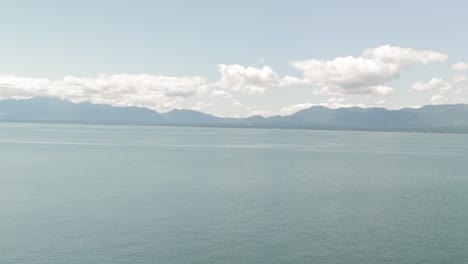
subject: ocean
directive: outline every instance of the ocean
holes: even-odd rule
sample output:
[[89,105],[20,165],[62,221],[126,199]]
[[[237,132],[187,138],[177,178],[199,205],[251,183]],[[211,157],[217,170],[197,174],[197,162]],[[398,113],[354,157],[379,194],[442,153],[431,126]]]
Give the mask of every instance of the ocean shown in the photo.
[[1,123],[0,128],[0,264],[75,264],[106,263],[211,264],[290,263],[423,264],[468,263],[468,135],[405,133],[253,129],[205,128]]

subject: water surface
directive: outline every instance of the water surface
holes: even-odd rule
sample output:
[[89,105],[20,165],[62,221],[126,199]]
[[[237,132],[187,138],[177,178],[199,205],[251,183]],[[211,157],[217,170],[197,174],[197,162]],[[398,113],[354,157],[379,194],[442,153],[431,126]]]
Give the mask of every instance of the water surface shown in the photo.
[[137,263],[177,264],[190,263],[354,263],[365,264],[388,263],[468,263],[468,135],[244,129],[27,124],[0,124],[0,263],[42,264]]

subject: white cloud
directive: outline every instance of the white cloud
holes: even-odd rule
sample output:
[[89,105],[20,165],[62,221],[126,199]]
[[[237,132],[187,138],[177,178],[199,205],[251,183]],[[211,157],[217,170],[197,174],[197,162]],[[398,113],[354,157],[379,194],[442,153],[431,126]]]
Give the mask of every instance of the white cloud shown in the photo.
[[419,81],[414,84],[413,85],[410,91],[417,91],[415,92],[424,91],[434,91],[436,94],[430,99],[431,103],[436,104],[445,104],[451,102],[453,96],[465,95],[468,90],[468,82],[466,77],[461,75],[455,75],[448,81],[441,78],[434,78],[427,82],[423,82]]
[[411,91],[423,91],[434,90],[447,91],[452,89],[452,87],[451,83],[445,81],[441,78],[434,78],[427,82],[423,82],[419,81],[413,84]]
[[285,107],[284,107],[280,110],[280,114],[284,116],[289,115],[291,115],[301,110],[309,108],[313,106],[322,106],[333,109],[344,108],[355,107],[359,107],[364,108],[367,106],[363,104],[351,104],[345,103],[345,99],[343,98],[339,98],[333,97],[328,99],[327,100],[327,101],[323,103],[317,104],[307,103],[297,104]]
[[393,46],[385,45],[375,48],[366,49],[363,53],[362,57],[390,64],[397,65],[401,67],[408,67],[418,63],[426,64],[434,62],[443,62],[449,57],[445,54],[428,50],[416,50],[408,48],[395,47]]
[[460,63],[453,64],[452,66],[452,70],[457,71],[464,71],[468,70],[468,63],[458,62]]
[[380,85],[381,86],[376,86],[370,87],[370,95],[374,96],[383,97],[387,97],[391,96],[395,93],[395,89],[391,87]]
[[309,108],[315,105],[316,104],[308,103],[305,103],[301,104],[297,104],[284,107],[280,110],[280,114],[284,116],[291,115],[301,110]]
[[251,110],[249,116],[258,116],[267,117],[271,116],[271,113],[269,111],[261,110]]
[[289,76],[281,78],[268,66],[263,66],[262,68],[248,67],[236,64],[233,65],[221,64],[217,66],[221,77],[221,79],[213,85],[224,89],[228,89],[234,92],[238,92],[248,94],[264,94],[270,88],[280,86],[286,86],[301,83],[299,79]]
[[398,110],[402,109],[407,108],[417,109],[423,107],[420,105],[403,105],[396,108]]
[[234,101],[232,105],[235,106],[244,106],[244,104],[240,102],[236,101]]
[[446,96],[439,94],[435,95],[431,98],[431,103],[436,104],[447,104],[449,102],[449,98]]
[[201,102],[197,102],[191,109],[191,110],[200,111],[201,111],[213,105],[212,103]]
[[427,64],[433,62],[440,62],[447,59],[447,55],[432,51],[423,51],[406,48],[394,47],[387,45],[365,50],[360,57],[346,56],[348,57],[338,57],[332,60],[321,60],[313,59],[291,62],[292,66],[301,71],[302,71],[306,82],[321,87],[321,91],[332,94],[367,94],[377,96],[390,96],[395,91],[384,85],[388,82],[398,78],[401,72],[417,64]]
[[[232,98],[236,111],[243,109],[252,113],[265,115],[269,113],[238,102],[236,96],[241,96],[237,93],[250,94],[263,94],[276,87],[308,84],[317,87],[315,93],[335,96],[320,104],[303,103],[281,108],[281,114],[286,115],[314,105],[320,105],[332,108],[359,106],[364,107],[364,105],[347,104],[341,96],[345,94],[354,94],[375,97],[376,104],[385,104],[384,98],[395,95],[395,89],[387,85],[391,81],[397,79],[402,72],[416,65],[445,61],[448,55],[428,50],[417,50],[386,45],[364,50],[360,56],[337,57],[331,60],[322,60],[314,59],[291,62],[292,66],[302,72],[303,77],[281,76],[268,66],[254,67],[235,64],[218,64],[220,77],[218,81],[211,82],[200,76],[186,76],[176,77],[145,74],[127,74],[99,75],[94,78],[86,78],[67,76],[60,80],[52,80],[44,78],[30,78],[11,75],[0,75],[0,99],[17,99],[41,96],[57,97],[75,102],[86,102],[107,104],[117,106],[130,106],[145,107],[159,111],[167,111],[182,106],[192,109],[201,110],[206,108],[215,109],[209,102],[221,98]],[[432,103],[451,102],[457,95],[466,95],[468,91],[468,80],[463,72],[455,72],[451,79],[434,78],[426,82],[419,81],[413,84],[410,91],[432,91],[434,95],[431,99]],[[468,70],[468,63],[456,63],[451,68],[457,71]]]
[[268,111],[264,110],[259,110],[256,105],[252,105],[247,107],[248,111],[249,109],[249,115],[247,116],[261,116],[266,117],[271,115],[272,114]]
[[81,78],[70,76],[66,76],[63,80],[53,81],[47,79],[33,78],[26,78],[14,76],[0,76],[0,97],[4,99],[11,98],[28,98],[38,96],[46,96],[57,97],[76,102],[88,101],[86,102],[108,104],[116,106],[132,106],[145,107],[160,111],[170,110],[176,106],[178,102],[184,98],[191,97],[205,92],[208,86],[208,82],[203,77],[177,77],[157,76],[145,74],[133,75],[122,74],[120,75],[100,75],[96,78]]
[[333,109],[343,108],[356,107],[365,107],[365,105],[361,104],[351,104],[345,103],[344,104],[345,100],[344,98],[338,98],[332,97],[334,98],[328,98],[326,102],[319,104],[322,106],[327,107]]
[[205,91],[208,83],[206,79],[197,76],[193,77],[177,77],[157,76],[145,74],[135,75],[121,74],[119,75],[101,75],[96,78],[78,78],[71,76],[65,77],[62,83],[63,84],[71,86],[80,87],[89,91],[97,91],[101,93],[107,93],[141,94],[148,93],[146,94],[160,93],[167,97],[190,97]]
[[278,85],[282,87],[293,85],[303,84],[304,83],[303,80],[299,79],[295,77],[290,76],[286,76],[279,80],[279,84]]
[[[391,87],[380,85],[378,86],[364,87],[357,89],[353,89],[353,94],[357,94],[364,95],[379,97],[387,97],[391,96],[395,93],[395,89]],[[343,94],[343,90],[339,88],[335,87],[333,87],[325,86],[315,92],[317,94],[341,95]]]
[[452,82],[457,83],[462,83],[466,81],[467,81],[467,77],[463,75],[457,75],[459,74],[455,75],[452,78]]
[[50,95],[50,91],[51,81],[47,79],[43,78],[27,78],[10,75],[0,75],[0,98],[5,99],[13,98],[14,99],[19,99],[28,98],[36,96],[46,96]]
[[211,96],[217,97],[230,98],[234,96],[230,93],[230,92],[222,90],[214,90],[211,92]]

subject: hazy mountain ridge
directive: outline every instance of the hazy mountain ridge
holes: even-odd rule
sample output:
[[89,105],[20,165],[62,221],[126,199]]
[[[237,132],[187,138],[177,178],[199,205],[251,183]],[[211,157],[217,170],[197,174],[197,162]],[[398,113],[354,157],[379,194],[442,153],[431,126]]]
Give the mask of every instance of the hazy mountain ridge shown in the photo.
[[321,106],[314,106],[307,109],[301,110],[290,116],[278,116],[268,117],[254,116],[246,118],[222,118],[196,111],[176,109],[165,113],[160,113],[146,108],[130,107],[115,107],[108,105],[85,103],[75,103],[54,98],[33,98],[24,100],[0,100],[0,121],[19,122],[53,122],[76,123],[109,124],[170,125],[237,127],[290,128],[320,129],[398,131],[418,131],[468,133],[468,105],[463,104],[453,105],[430,105],[419,108],[405,108],[398,110],[390,110],[383,108],[361,108],[357,107],[332,109]]

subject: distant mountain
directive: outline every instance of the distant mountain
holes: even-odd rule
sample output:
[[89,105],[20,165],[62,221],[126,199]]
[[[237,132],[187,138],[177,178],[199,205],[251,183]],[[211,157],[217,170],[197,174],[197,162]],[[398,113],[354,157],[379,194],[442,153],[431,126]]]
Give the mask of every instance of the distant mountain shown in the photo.
[[192,125],[197,124],[216,124],[221,122],[222,118],[215,117],[215,116],[196,111],[190,110],[184,110],[176,109],[162,114],[161,114],[167,122],[174,124],[188,124]]
[[0,100],[0,121],[15,122],[53,122],[76,123],[111,124],[169,125],[206,126],[223,127],[291,128],[346,130],[443,132],[462,133],[468,133],[468,105],[461,104],[455,105],[431,105],[420,108],[406,108],[398,110],[390,110],[382,108],[361,108],[357,107],[332,109],[321,106],[315,106],[297,112],[289,116],[275,116],[266,118],[261,116],[254,116],[247,118],[222,118],[192,110],[174,110],[164,113],[160,113],[146,108],[130,107],[115,107],[108,105],[85,103],[76,103],[54,98],[34,98],[26,100]]
[[390,110],[383,108],[361,108],[357,107],[332,109],[321,106],[314,106],[310,108],[299,111],[294,114],[287,116],[276,116],[265,118],[258,116],[247,118],[230,120],[226,123],[246,127],[283,128],[316,129],[345,130],[393,131],[445,132],[458,133],[468,133],[468,105],[461,104],[457,105],[437,105],[425,106],[421,108],[406,108],[398,110]]
[[272,117],[265,120],[264,124],[273,127],[288,127],[318,129],[368,130],[389,131],[412,131],[445,132],[464,133],[468,132],[468,105],[462,104],[456,105],[435,105],[425,106],[421,108],[405,108],[397,110],[390,110],[383,108],[361,108],[357,107],[333,109],[320,106],[316,106],[299,111],[292,115],[281,117]]
[[115,124],[151,124],[164,122],[165,118],[160,114],[147,108],[127,107],[114,107],[109,105],[105,105],[86,103],[75,103],[55,98],[48,98],[39,97],[26,100],[0,100],[0,120],[4,121],[27,122],[54,122],[77,123],[92,123]]

